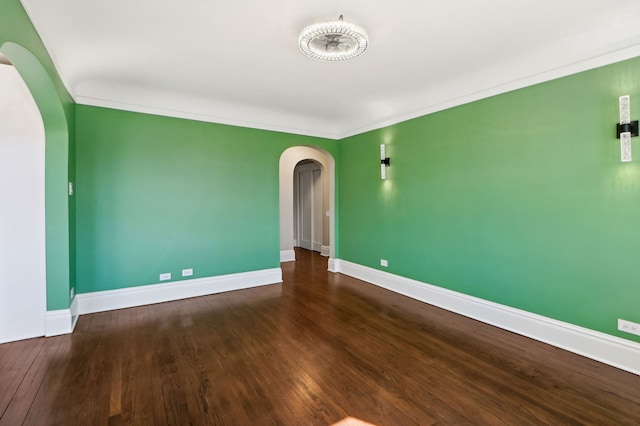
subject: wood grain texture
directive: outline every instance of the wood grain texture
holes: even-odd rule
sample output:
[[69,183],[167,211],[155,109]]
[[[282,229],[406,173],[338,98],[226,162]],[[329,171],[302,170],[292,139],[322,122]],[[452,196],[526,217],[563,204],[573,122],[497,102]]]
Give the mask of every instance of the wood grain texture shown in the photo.
[[82,316],[73,335],[36,339],[0,345],[0,425],[329,425],[350,417],[378,425],[556,425],[561,424],[640,425],[640,377],[550,346],[478,322],[393,293],[346,276],[328,272],[326,258],[299,249],[296,262],[282,263],[284,283],[186,300]]

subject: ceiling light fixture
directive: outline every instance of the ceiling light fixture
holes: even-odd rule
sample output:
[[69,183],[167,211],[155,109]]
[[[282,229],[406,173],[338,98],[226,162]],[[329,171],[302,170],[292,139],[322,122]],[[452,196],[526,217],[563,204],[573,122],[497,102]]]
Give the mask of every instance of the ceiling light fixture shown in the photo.
[[365,30],[359,26],[343,21],[343,17],[341,14],[337,20],[313,24],[303,29],[299,37],[299,44],[301,51],[311,58],[328,61],[344,61],[356,58],[365,52],[368,46],[368,36]]

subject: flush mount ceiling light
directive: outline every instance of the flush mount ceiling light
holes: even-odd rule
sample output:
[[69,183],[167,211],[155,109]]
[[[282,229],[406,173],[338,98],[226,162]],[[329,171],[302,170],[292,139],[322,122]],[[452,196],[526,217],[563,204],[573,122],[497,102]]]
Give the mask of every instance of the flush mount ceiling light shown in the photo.
[[299,45],[303,53],[312,58],[327,61],[344,61],[356,58],[365,52],[368,46],[368,36],[365,30],[359,26],[343,21],[343,17],[341,14],[338,20],[312,24],[303,29],[299,37]]

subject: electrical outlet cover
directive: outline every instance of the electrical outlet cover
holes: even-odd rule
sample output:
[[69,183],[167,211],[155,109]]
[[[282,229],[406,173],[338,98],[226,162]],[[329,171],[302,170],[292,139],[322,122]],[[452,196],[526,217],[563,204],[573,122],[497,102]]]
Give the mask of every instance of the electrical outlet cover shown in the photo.
[[640,336],[640,324],[635,323],[621,319],[618,319],[618,330]]

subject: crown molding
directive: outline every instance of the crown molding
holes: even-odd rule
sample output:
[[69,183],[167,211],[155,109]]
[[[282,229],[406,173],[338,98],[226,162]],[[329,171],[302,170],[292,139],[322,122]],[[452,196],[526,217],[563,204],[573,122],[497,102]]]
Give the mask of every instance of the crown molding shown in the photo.
[[[457,92],[454,84],[446,85],[433,92],[417,97],[418,101],[429,99],[434,101],[427,106],[407,105],[407,111],[388,116],[380,116],[366,123],[368,117],[349,118],[343,122],[335,122],[303,116],[299,114],[275,113],[239,105],[219,104],[203,104],[201,100],[184,98],[180,102],[181,108],[172,108],[165,106],[170,102],[160,96],[133,94],[125,101],[98,96],[74,94],[74,100],[78,104],[214,123],[228,125],[338,140],[386,127],[416,118],[497,95],[564,77],[640,56],[640,45],[635,45],[630,47],[513,80],[508,80],[508,75],[495,77],[506,82],[468,93]],[[106,93],[111,92],[103,88],[99,91]]]
[[[637,57],[640,57],[640,44],[619,50],[573,63],[549,70],[502,83],[491,87],[468,93],[459,93],[453,96],[436,96],[424,94],[424,99],[437,99],[431,104],[405,113],[401,113],[392,117],[384,118],[356,128],[342,129],[339,139],[342,139],[386,127],[406,121],[490,97],[576,74]],[[454,93],[454,88],[446,87],[439,92]]]
[[[212,111],[206,111],[198,107],[187,110],[180,110],[154,105],[143,100],[127,102],[90,96],[74,95],[74,100],[77,104],[91,106],[170,117],[248,128],[329,139],[340,139],[339,134],[321,129],[326,126],[318,126],[311,123],[304,127],[306,121],[298,116],[292,117],[285,124],[284,120],[270,120],[264,114],[256,113],[243,114],[248,119],[239,119],[224,114],[231,111],[230,107],[217,109]],[[233,111],[238,115],[242,115],[243,107],[234,107]]]

